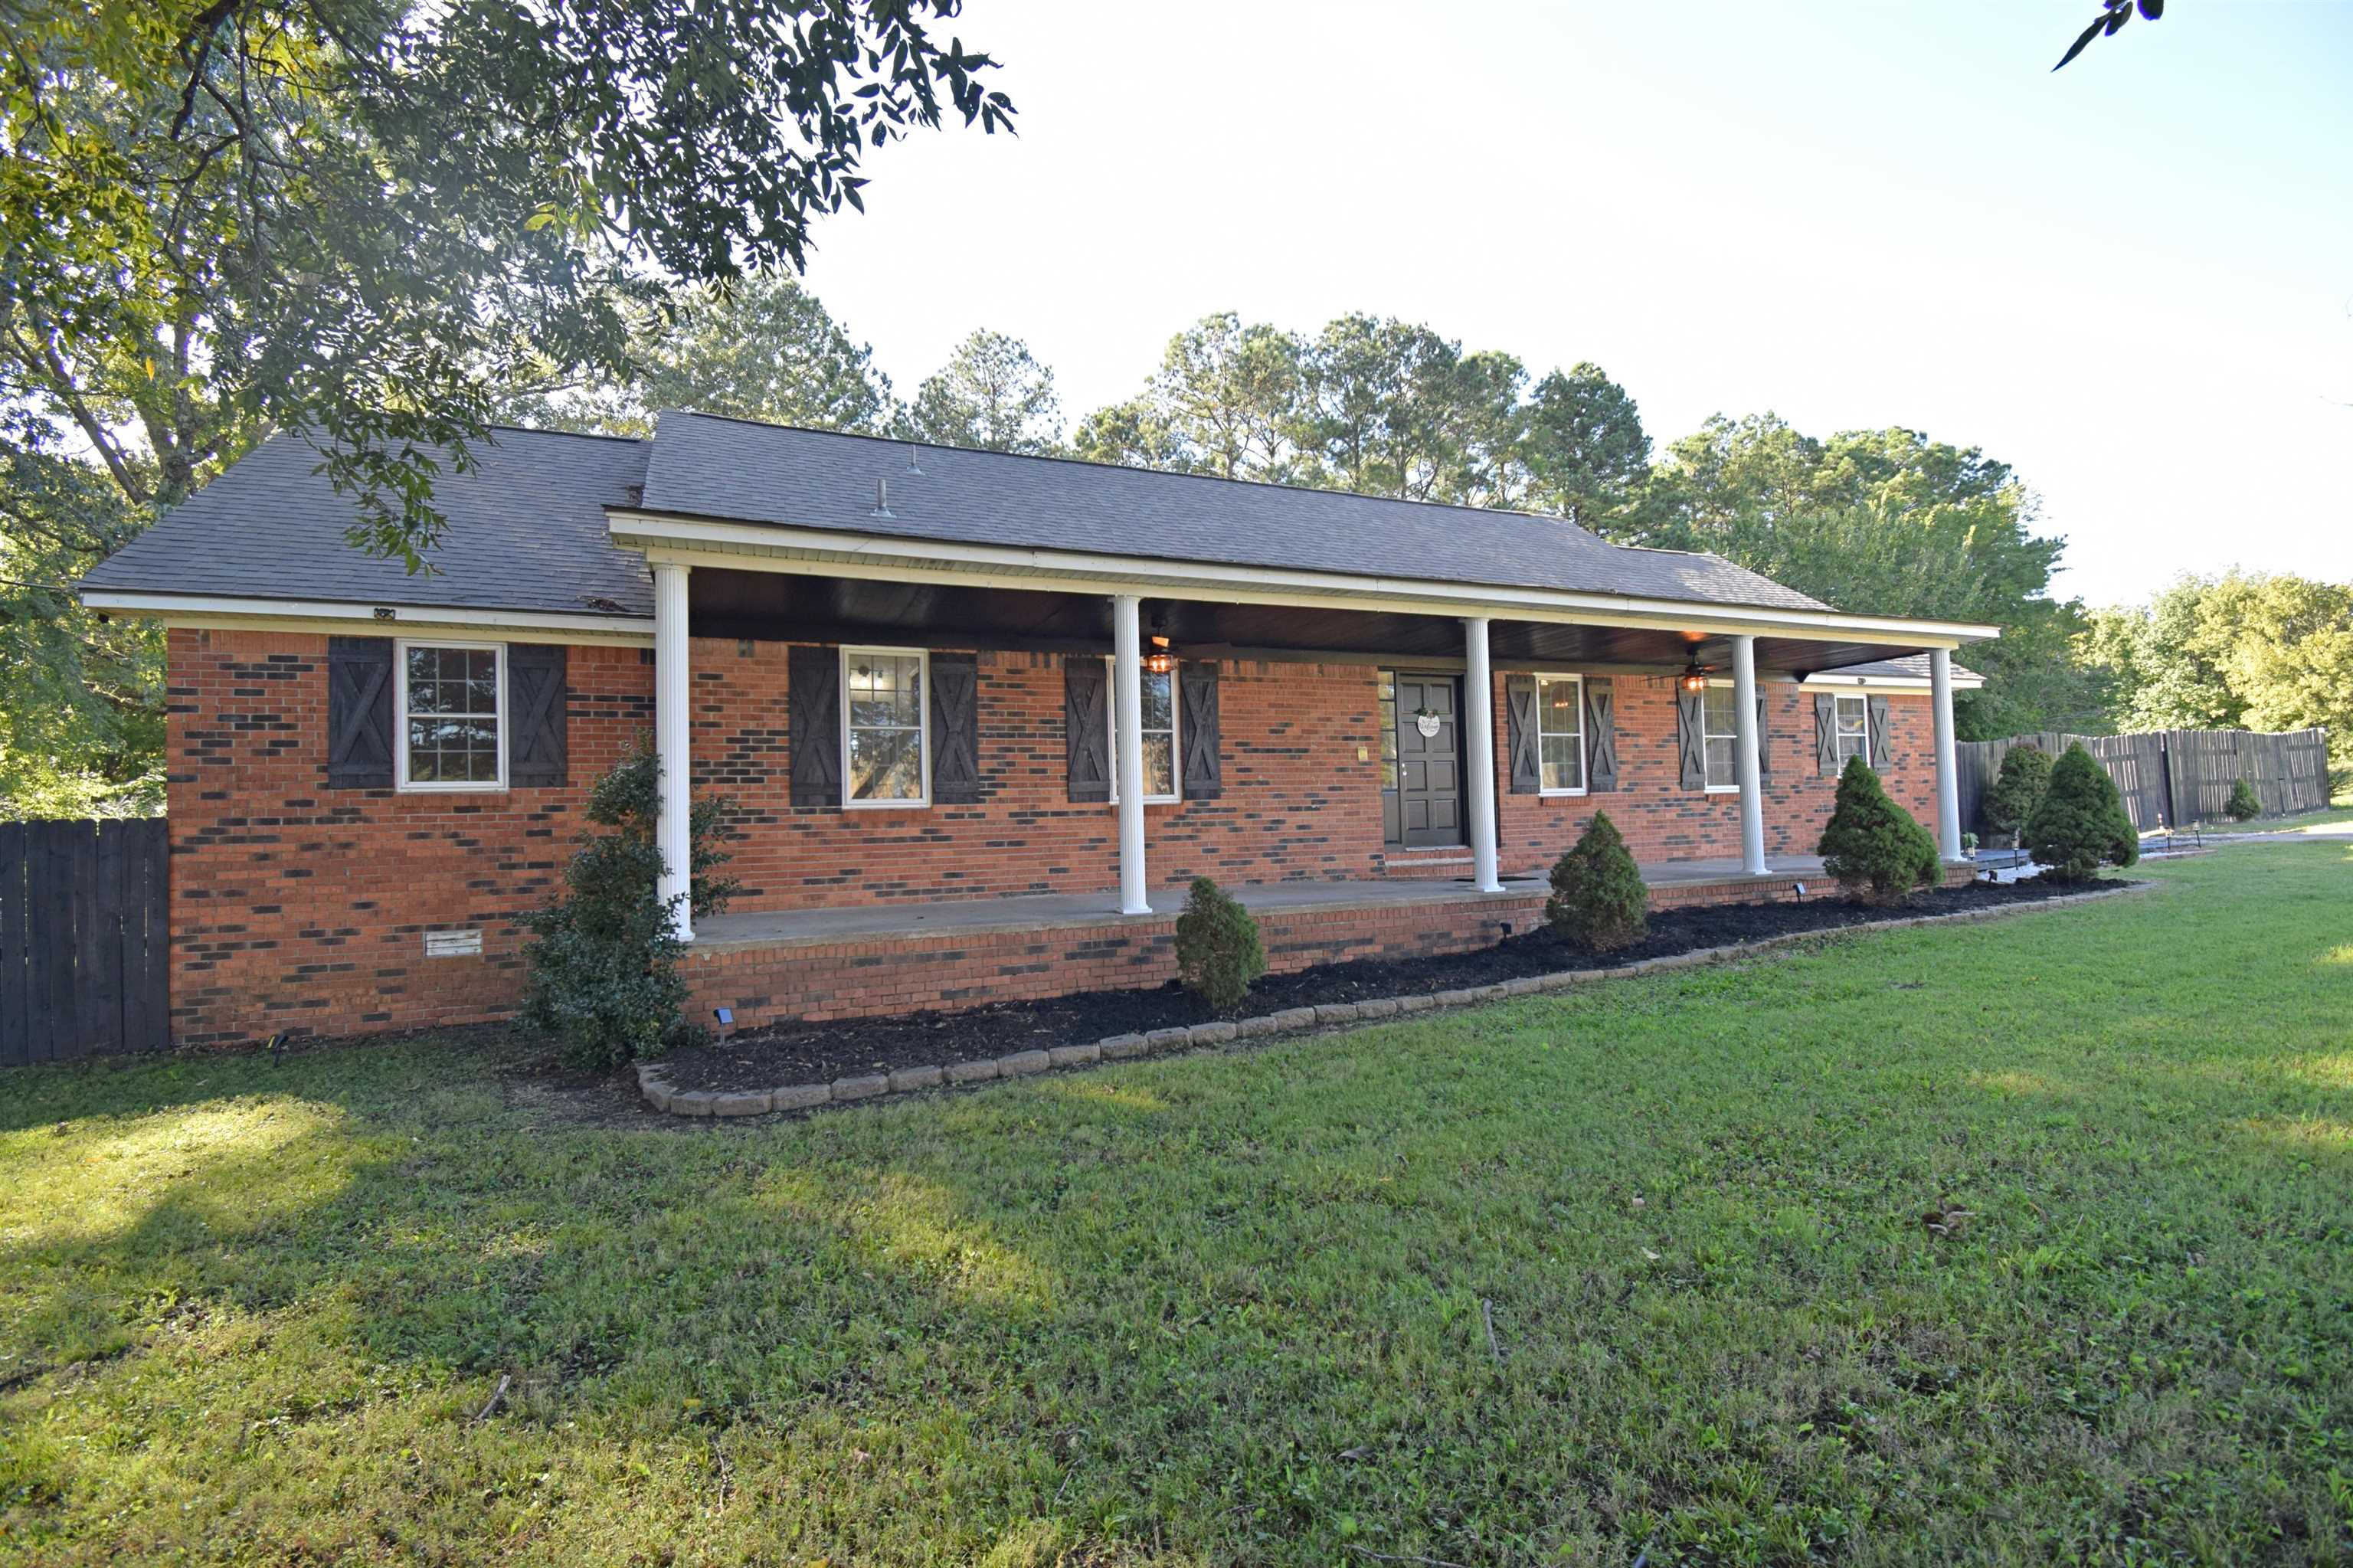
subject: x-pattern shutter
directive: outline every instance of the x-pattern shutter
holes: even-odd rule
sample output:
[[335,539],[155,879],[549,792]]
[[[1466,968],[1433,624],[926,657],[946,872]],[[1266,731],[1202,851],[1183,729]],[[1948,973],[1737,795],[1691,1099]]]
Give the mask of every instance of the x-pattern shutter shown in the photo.
[[328,786],[338,789],[388,789],[394,786],[393,641],[383,638],[332,637],[329,638]]
[[1614,721],[1614,687],[1610,678],[1588,676],[1583,683],[1587,718],[1588,788],[1590,791],[1614,791],[1619,788]]
[[795,807],[830,807],[841,803],[841,763],[839,653],[834,646],[793,646],[788,658],[789,765],[791,801]]
[[1817,730],[1817,754],[1818,774],[1823,777],[1835,777],[1839,771],[1835,696],[1826,694],[1817,694],[1813,699]]
[[1681,788],[1687,790],[1704,789],[1706,783],[1706,754],[1704,726],[1704,693],[1678,692],[1677,716]]
[[1867,700],[1871,764],[1874,770],[1884,774],[1892,769],[1894,761],[1889,719],[1889,702],[1885,696],[1872,695]]
[[1180,746],[1183,796],[1188,800],[1216,800],[1222,794],[1221,744],[1219,666],[1212,662],[1186,662],[1178,665]]
[[1540,743],[1537,683],[1531,675],[1507,675],[1505,683],[1509,775],[1508,792],[1514,794],[1536,794],[1541,792]]
[[562,644],[516,643],[507,649],[507,736],[510,786],[517,787],[561,786],[567,782],[567,649]]
[[1109,715],[1105,697],[1105,666],[1098,655],[1072,654],[1065,659],[1065,711],[1068,799],[1073,802],[1104,802],[1110,800]]
[[971,653],[933,652],[928,659],[934,801],[944,804],[970,804],[980,800],[980,773],[977,757],[977,684],[976,656]]

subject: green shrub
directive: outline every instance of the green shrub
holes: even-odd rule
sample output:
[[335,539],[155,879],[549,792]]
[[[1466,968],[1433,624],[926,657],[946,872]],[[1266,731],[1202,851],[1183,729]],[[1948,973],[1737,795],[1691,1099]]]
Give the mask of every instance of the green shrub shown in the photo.
[[2043,874],[2057,882],[2071,883],[2091,879],[2104,863],[2128,867],[2138,859],[2138,840],[2114,781],[2082,745],[2073,743],[2052,768],[2050,784],[2039,807],[2025,827],[2022,842],[2030,855],[2045,868]]
[[2252,820],[2261,815],[2262,806],[2257,792],[2250,780],[2242,778],[2235,782],[2226,808],[2228,814],[2236,821],[2243,821]]
[[1904,902],[1918,887],[1937,883],[1942,873],[1936,842],[1920,823],[1887,796],[1875,773],[1860,755],[1850,758],[1839,779],[1833,810],[1818,847],[1828,873],[1853,895],[1873,904]]
[[2008,749],[1994,784],[1988,791],[1980,810],[1984,830],[1990,838],[2015,845],[2018,835],[2037,808],[2047,787],[2052,762],[2048,753],[2031,744],[2020,744]]
[[1265,973],[1267,965],[1258,923],[1242,906],[1208,876],[1197,876],[1191,884],[1186,907],[1176,922],[1176,939],[1181,983],[1219,1014],[1240,1006],[1252,983]]
[[1555,931],[1568,944],[1595,951],[1607,951],[1639,942],[1647,933],[1647,888],[1622,838],[1606,812],[1598,812],[1575,846],[1557,860],[1549,876],[1553,892],[1546,906],[1546,917]]
[[[526,1025],[558,1037],[560,1056],[569,1065],[596,1070],[657,1054],[691,1034],[693,1027],[681,1017],[688,989],[677,968],[682,948],[670,930],[670,906],[659,898],[659,852],[656,838],[661,766],[651,747],[644,744],[594,785],[585,812],[589,821],[611,832],[587,836],[565,871],[565,894],[554,906],[524,917],[534,938],[524,951],[531,971],[522,1013]],[[691,911],[697,917],[718,910],[736,885],[712,878],[711,870],[728,857],[713,846],[723,801],[706,799],[691,807]]]

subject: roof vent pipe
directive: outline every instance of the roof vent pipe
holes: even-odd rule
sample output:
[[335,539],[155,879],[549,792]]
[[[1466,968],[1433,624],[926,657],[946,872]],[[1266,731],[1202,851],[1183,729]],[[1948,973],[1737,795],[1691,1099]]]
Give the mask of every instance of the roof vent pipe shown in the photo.
[[907,445],[907,466],[905,471],[909,475],[923,476],[924,471],[920,465],[919,449],[912,442]]
[[889,505],[887,477],[878,477],[877,482],[876,502],[869,515],[880,519],[890,519],[895,517]]

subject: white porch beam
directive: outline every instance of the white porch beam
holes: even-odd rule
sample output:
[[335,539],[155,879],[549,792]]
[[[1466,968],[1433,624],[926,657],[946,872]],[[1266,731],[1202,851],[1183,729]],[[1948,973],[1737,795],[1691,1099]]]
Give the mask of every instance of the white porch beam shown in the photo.
[[1470,813],[1470,830],[1474,885],[1482,892],[1502,892],[1497,862],[1495,782],[1496,764],[1493,729],[1493,686],[1489,645],[1489,622],[1486,617],[1464,618],[1466,671],[1463,699]]
[[1760,737],[1757,720],[1757,686],[1754,636],[1742,634],[1733,640],[1736,710],[1736,753],[1744,874],[1767,875],[1761,787]]
[[652,567],[655,593],[656,747],[660,770],[658,845],[663,862],[657,892],[665,905],[673,900],[673,929],[681,941],[692,941],[691,912],[687,897],[691,885],[691,736],[689,707],[691,684],[688,648],[688,567],[659,563]]
[[1960,861],[1962,850],[1959,819],[1950,652],[1940,648],[1930,651],[1934,738],[1936,768],[1937,834],[1940,857],[1948,863]]
[[1113,683],[1116,803],[1119,843],[1121,914],[1149,914],[1145,832],[1145,785],[1141,718],[1140,614],[1137,596],[1113,596]]

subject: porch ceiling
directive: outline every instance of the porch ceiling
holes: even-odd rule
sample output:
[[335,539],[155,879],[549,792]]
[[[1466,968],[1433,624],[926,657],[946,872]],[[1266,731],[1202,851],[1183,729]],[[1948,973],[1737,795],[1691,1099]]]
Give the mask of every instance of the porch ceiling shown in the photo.
[[[776,573],[702,567],[690,576],[690,617],[693,634],[702,636],[1036,651],[1109,652],[1112,643],[1110,603],[1102,595]],[[1374,661],[1448,664],[1462,657],[1462,628],[1454,617],[1276,605],[1145,599],[1145,629],[1170,637],[1181,655],[1302,657],[1340,654]],[[1504,667],[1681,666],[1693,657],[1715,669],[1730,668],[1731,639],[1662,629],[1589,626],[1496,619],[1490,628],[1493,661]],[[1759,635],[1755,648],[1759,673],[1796,676],[1923,651],[1918,643],[1819,641]]]

